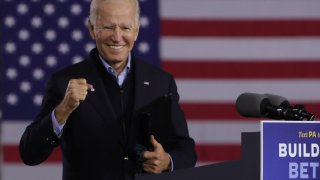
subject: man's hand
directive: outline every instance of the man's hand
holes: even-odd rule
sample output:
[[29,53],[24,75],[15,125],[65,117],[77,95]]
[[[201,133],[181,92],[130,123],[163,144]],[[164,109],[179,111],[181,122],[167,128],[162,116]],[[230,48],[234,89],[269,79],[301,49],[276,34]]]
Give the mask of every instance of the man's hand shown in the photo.
[[145,160],[145,162],[143,164],[143,168],[146,172],[151,173],[160,173],[163,171],[169,170],[170,166],[170,160],[169,156],[165,151],[160,143],[157,142],[153,135],[151,137],[151,143],[153,147],[153,151],[145,151],[142,155],[142,156]]
[[86,79],[71,79],[68,84],[64,97],[60,104],[56,107],[55,112],[55,116],[59,124],[61,124],[65,123],[70,114],[79,106],[81,101],[84,101],[87,95],[89,88],[90,90],[93,86],[91,84],[87,84],[87,83]]

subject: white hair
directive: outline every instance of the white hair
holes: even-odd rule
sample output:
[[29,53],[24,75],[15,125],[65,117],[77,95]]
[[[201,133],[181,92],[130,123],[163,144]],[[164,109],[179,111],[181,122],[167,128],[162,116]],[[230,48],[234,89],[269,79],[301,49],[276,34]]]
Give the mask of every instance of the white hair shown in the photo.
[[[120,1],[118,0],[92,0],[90,6],[90,11],[89,18],[90,22],[94,25],[96,24],[97,14],[97,9],[99,5],[99,3],[103,2],[104,1]],[[133,0],[135,1],[136,13],[136,22],[138,23],[140,19],[140,10],[139,1],[137,0]]]

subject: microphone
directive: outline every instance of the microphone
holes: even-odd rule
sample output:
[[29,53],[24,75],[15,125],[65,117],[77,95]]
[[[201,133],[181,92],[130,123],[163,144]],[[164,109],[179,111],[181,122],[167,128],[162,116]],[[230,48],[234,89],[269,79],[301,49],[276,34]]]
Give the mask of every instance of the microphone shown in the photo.
[[236,104],[236,108],[240,115],[247,117],[264,117],[272,119],[296,120],[301,120],[305,119],[312,120],[316,117],[314,115],[306,111],[303,105],[297,105],[293,107],[290,104],[287,99],[281,96],[270,94],[245,93],[244,93],[237,98]]
[[265,95],[254,93],[243,93],[237,98],[236,103],[236,108],[239,114],[245,117],[264,117],[268,114],[267,113],[265,106],[270,105],[270,102],[267,96]]
[[[285,98],[281,96],[272,94],[263,94],[266,95],[270,102],[270,103],[273,107],[270,109],[271,108],[267,106],[266,108],[271,111],[270,112],[266,117],[272,119],[281,119],[283,118],[283,114],[282,112],[290,107],[290,105],[289,101]],[[291,117],[289,118],[293,118],[295,117]]]
[[267,94],[269,93],[263,95],[266,95],[272,105],[282,107],[289,107],[290,105],[289,101],[285,98],[281,96],[272,94]]

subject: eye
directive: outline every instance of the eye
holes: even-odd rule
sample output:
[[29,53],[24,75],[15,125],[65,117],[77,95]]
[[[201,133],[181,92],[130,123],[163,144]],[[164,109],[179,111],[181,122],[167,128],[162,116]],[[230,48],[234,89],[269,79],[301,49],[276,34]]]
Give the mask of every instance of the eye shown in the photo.
[[103,26],[102,29],[110,30],[113,29],[113,26]]
[[128,26],[124,26],[123,25],[122,30],[127,31],[131,31],[132,28]]

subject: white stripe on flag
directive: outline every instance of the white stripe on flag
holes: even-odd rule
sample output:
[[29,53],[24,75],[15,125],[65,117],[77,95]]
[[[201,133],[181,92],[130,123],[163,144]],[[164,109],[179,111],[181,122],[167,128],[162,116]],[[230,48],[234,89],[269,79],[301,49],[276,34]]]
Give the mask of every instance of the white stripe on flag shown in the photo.
[[[245,132],[258,131],[259,129],[259,123],[255,121],[249,121],[229,120],[220,120],[222,121],[216,120],[212,121],[208,120],[202,121],[203,120],[188,119],[188,125],[191,137],[195,139],[197,143],[217,143],[222,144],[227,143],[225,144],[232,143],[240,143],[241,132]],[[3,144],[10,145],[17,145],[19,142],[22,134],[26,126],[29,122],[25,121],[21,121],[13,123],[9,121],[4,121],[3,124],[4,129],[3,134]]]
[[[241,138],[241,132],[251,132],[259,130],[259,125],[258,121],[240,121],[236,119],[230,119],[226,121],[222,120],[209,120],[205,121],[200,119],[188,119],[188,126],[190,131],[190,135],[194,138],[198,146],[198,147],[202,147],[202,150],[205,150],[212,146],[230,145],[240,145]],[[14,132],[22,132],[28,122],[22,120],[21,123],[13,123],[4,120],[4,125],[6,129],[4,136],[4,147],[9,146],[14,146],[14,150],[15,152],[17,147],[22,133],[11,133]],[[11,161],[7,161],[3,167],[9,178],[13,172],[20,168],[26,168],[25,171],[31,172],[38,167],[38,168],[47,167],[53,165],[57,165],[61,166],[61,163],[54,162],[42,164],[33,168],[25,165],[19,160],[15,160]],[[7,154],[7,158],[12,159],[17,159],[11,155],[11,158]],[[204,145],[204,147],[201,146]]]
[[32,121],[28,120],[16,120],[18,121],[3,120],[2,123],[2,140],[3,144],[10,145],[17,145],[20,141],[21,136],[28,124]]
[[283,59],[292,61],[296,59],[300,60],[303,59],[315,59],[319,60],[320,54],[319,48],[315,48],[320,46],[320,37],[286,38],[212,38],[208,37],[204,38],[190,38],[168,37],[163,37],[161,40],[161,56],[164,60],[168,59],[176,61],[181,60],[185,61],[189,59],[194,60],[217,59],[222,59],[227,62],[229,58],[233,61],[238,59],[240,61],[253,59],[256,61],[260,59],[263,60],[279,60]]
[[230,19],[228,18],[237,19],[282,19],[280,18],[293,19],[320,18],[320,13],[319,9],[320,5],[320,1],[316,0],[300,1],[302,0],[270,0],[266,1],[248,0],[230,0],[226,1],[218,0],[199,0],[195,2],[194,0],[160,0],[160,13],[162,18],[190,19],[210,19],[214,18],[221,19]]
[[189,120],[188,125],[190,136],[194,138],[195,142],[201,144],[221,144],[219,145],[228,144],[241,144],[241,132],[255,132],[260,131],[260,121],[252,121],[226,120],[216,121],[218,120],[212,121],[208,120],[204,121],[198,120]]
[[206,80],[202,79],[177,79],[177,84],[181,99],[182,102],[200,102],[235,102],[237,97],[242,93],[247,92],[262,93],[266,93],[275,94],[286,97],[290,101],[301,101],[316,102],[320,100],[320,79],[277,79],[273,80],[269,79],[245,80],[239,79],[225,79],[221,80],[211,79]]
[[35,166],[29,166],[18,163],[6,163],[2,168],[2,179],[5,180],[19,180],[23,179],[28,180],[61,180],[62,178],[62,164],[42,164]]

